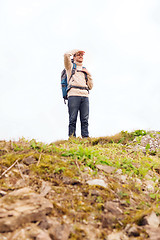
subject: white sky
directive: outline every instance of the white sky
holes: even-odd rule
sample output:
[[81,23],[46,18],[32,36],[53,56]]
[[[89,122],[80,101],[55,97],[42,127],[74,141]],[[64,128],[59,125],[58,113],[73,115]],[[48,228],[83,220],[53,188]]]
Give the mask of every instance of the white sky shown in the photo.
[[[93,75],[94,87],[90,94],[90,108],[89,131],[91,137],[105,136],[114,134],[124,130],[131,131],[137,129],[160,130],[160,96],[159,92],[160,84],[160,0],[80,0],[0,0],[0,81],[1,85],[0,104],[0,139],[16,139],[23,137],[49,143],[61,139],[68,139],[68,110],[63,101],[60,84],[60,74],[64,67],[63,60],[63,54],[67,51],[77,48],[86,51],[84,65]],[[78,118],[77,129],[77,135],[80,136],[80,124]]]

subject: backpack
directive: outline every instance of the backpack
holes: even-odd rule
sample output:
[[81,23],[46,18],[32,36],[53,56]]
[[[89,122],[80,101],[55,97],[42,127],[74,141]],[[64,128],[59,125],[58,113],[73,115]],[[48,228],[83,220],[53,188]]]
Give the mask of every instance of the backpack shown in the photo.
[[[61,74],[61,82],[62,94],[64,101],[65,105],[66,104],[66,100],[69,98],[67,97],[68,87],[67,76],[66,69],[63,69],[62,73]],[[73,63],[73,66],[71,75],[69,81],[74,74],[76,69],[76,65],[77,64]]]
[[[64,68],[61,74],[61,82],[62,94],[64,101],[65,105],[66,104],[66,100],[68,99],[67,95],[68,91],[72,88],[77,88],[81,89],[86,90],[89,92],[89,89],[87,87],[83,87],[71,85],[68,85],[67,78],[66,68],[65,70]],[[69,80],[70,82],[70,80],[75,73],[76,69],[76,65],[77,64],[73,63],[73,66],[71,75]],[[86,82],[88,81],[87,75],[84,71]],[[85,68],[84,66],[83,68]]]

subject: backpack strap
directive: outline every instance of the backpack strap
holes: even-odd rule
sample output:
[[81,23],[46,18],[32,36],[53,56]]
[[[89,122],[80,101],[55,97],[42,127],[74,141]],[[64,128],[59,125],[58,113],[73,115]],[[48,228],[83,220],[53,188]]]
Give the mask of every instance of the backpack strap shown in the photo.
[[[87,73],[82,70],[77,70],[77,72],[83,72],[85,76],[86,84],[88,80]],[[85,70],[85,67],[81,67],[84,68]]]
[[[85,79],[87,84],[88,79],[87,74],[86,72],[82,72],[85,74]],[[82,70],[84,68],[85,69],[87,68],[83,67],[82,66]]]
[[76,69],[76,65],[73,61],[73,66],[70,78],[69,77],[69,81],[70,81],[72,77],[75,73]]
[[89,88],[88,87],[84,87],[72,85],[69,85],[68,90],[67,88],[67,93],[71,88],[75,88],[83,90],[87,90],[89,93]]

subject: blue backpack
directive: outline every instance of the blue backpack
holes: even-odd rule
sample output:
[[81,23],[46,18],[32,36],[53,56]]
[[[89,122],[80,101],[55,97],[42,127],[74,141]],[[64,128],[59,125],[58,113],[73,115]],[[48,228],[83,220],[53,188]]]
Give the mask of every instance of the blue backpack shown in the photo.
[[[84,87],[71,85],[68,85],[67,78],[67,76],[66,69],[64,69],[61,74],[61,82],[62,94],[64,101],[65,105],[66,103],[66,101],[68,98],[67,94],[68,92],[71,88],[78,88],[80,89],[89,91],[88,87]],[[77,64],[73,63],[73,66],[71,75],[69,80],[70,82],[70,80],[75,73],[76,69],[76,65]],[[86,82],[88,81],[87,75],[84,71]]]
[[[66,69],[64,69],[61,74],[61,82],[62,94],[64,101],[65,105],[66,104],[66,100],[69,98],[67,97],[68,87],[67,76]],[[73,63],[73,66],[71,75],[69,81],[74,74],[76,69],[76,65],[77,64]]]

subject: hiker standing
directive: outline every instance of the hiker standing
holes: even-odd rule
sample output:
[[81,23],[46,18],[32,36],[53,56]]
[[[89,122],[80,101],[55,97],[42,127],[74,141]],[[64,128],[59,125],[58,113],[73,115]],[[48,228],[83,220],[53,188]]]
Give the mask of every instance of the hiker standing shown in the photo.
[[[91,90],[93,86],[92,78],[90,74],[87,70],[87,69],[82,66],[83,62],[83,56],[85,52],[80,50],[73,50],[64,54],[64,63],[67,75],[68,87],[68,94],[67,92],[68,100],[69,124],[69,136],[73,136],[76,137],[76,125],[78,112],[80,113],[81,131],[81,135],[84,139],[84,137],[89,137],[88,127],[89,111],[89,97],[88,99],[89,90]],[[73,59],[70,58],[73,57]]]

